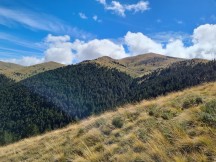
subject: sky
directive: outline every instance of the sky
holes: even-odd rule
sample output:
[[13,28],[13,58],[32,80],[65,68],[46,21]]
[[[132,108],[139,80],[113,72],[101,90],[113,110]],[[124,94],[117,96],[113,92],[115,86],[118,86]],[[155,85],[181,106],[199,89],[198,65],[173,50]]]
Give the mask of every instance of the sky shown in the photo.
[[27,66],[45,62],[53,61],[65,64],[74,64],[86,60],[94,59],[103,56],[109,56],[116,59],[152,52],[169,56],[184,58],[195,58],[214,59],[216,55],[216,0],[164,0],[162,1],[156,0],[76,0],[15,0],[0,0],[0,60],[10,62]]

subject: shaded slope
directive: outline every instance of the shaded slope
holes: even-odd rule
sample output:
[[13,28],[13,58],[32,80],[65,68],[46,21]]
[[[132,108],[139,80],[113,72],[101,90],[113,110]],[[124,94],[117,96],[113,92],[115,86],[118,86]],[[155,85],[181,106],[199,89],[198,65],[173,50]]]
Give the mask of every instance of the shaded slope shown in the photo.
[[0,90],[6,88],[11,85],[14,84],[14,81],[6,77],[5,75],[1,74],[0,75]]
[[0,144],[5,144],[16,141],[25,137],[31,136],[49,130],[55,129],[63,126],[68,123],[93,114],[102,112],[108,109],[113,109],[117,106],[128,102],[128,95],[129,86],[132,82],[132,79],[128,76],[115,70],[108,69],[99,67],[93,64],[87,64],[83,65],[78,65],[70,66],[46,72],[22,81],[11,85],[6,89],[0,91]]
[[0,90],[0,145],[2,145],[10,143],[26,137],[42,133],[46,131],[58,128],[64,126],[73,120],[55,105],[47,101],[42,97],[36,94],[24,86],[18,84],[14,84],[6,88]]
[[[77,124],[71,125],[66,128],[54,131],[38,137],[30,138],[20,142],[4,147],[0,148],[0,161],[24,161],[28,162],[41,161],[58,161],[89,162],[102,161],[100,162],[129,161],[144,161],[151,162],[160,161],[167,162],[192,161],[196,162],[207,161],[216,161],[216,142],[215,138],[216,130],[215,126],[210,124],[210,118],[206,121],[205,115],[211,116],[212,119],[216,119],[216,112],[209,113],[212,109],[216,107],[215,93],[216,89],[216,83],[210,83],[181,92],[170,94],[164,97],[160,97],[154,100],[145,101],[135,105],[129,105],[119,109],[114,112],[109,112],[97,117],[92,117]],[[185,103],[190,103],[186,108]]]
[[42,96],[59,107],[67,113],[71,115],[72,117],[81,118],[88,116],[95,113],[99,113],[109,108],[112,108],[128,102],[129,98],[128,93],[133,80],[131,77],[114,69],[110,69],[98,66],[98,64],[87,63],[85,64],[81,64],[69,66],[46,72],[25,80],[21,83],[33,91],[33,92]]
[[137,100],[141,100],[145,98],[150,98],[155,97],[159,95],[165,94],[169,92],[181,90],[185,88],[207,82],[214,81],[216,80],[216,61],[211,61],[206,63],[200,62],[197,63],[197,60],[191,60],[187,61],[183,61],[178,63],[173,64],[173,65],[165,69],[156,71],[146,76],[137,79],[136,81],[139,85],[134,89],[134,95],[135,93],[134,99]]

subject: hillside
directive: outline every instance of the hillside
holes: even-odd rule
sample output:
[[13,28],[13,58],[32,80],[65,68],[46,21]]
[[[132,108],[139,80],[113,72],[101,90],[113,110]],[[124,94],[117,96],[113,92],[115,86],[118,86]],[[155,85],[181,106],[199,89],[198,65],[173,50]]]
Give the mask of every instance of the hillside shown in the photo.
[[[22,66],[17,65],[13,64],[14,65],[13,68],[9,68],[5,70],[0,71],[0,73],[4,74],[5,75],[9,78],[14,79],[12,80],[19,81],[25,79],[38,74],[43,72],[59,68],[64,66],[64,65],[54,62],[48,62],[44,63],[31,66],[24,67]],[[16,67],[18,66],[18,68]]]
[[99,58],[95,60],[89,61],[90,62],[98,63],[99,64],[103,66],[111,68],[115,68],[119,70],[128,74],[133,77],[139,77],[150,73],[154,71],[155,70],[168,67],[170,65],[173,63],[181,61],[185,60],[184,59],[171,57],[157,54],[152,53],[149,53],[140,55],[137,56],[129,57],[122,59],[116,60],[118,59],[113,59],[107,56]]
[[[150,74],[140,78],[135,79],[115,69],[103,67],[97,64],[89,63],[73,65],[60,68],[42,73],[21,81],[12,85],[7,88],[0,91],[0,127],[1,125],[0,142],[1,145],[7,144],[33,135],[42,133],[48,130],[59,128],[72,121],[76,121],[87,117],[94,114],[102,113],[108,110],[113,110],[117,107],[129,103],[133,103],[145,99],[152,98],[171,92],[180,90],[200,84],[212,81],[216,81],[216,62],[212,61],[207,63],[190,64],[186,61],[162,70],[158,70]],[[5,138],[10,134],[11,138]],[[45,114],[46,110],[48,110],[48,114]],[[31,131],[33,126],[35,131]],[[43,111],[39,112],[41,108]],[[67,119],[66,121],[62,119]]]
[[122,162],[127,161],[168,162],[172,161],[179,162],[193,162],[216,161],[216,129],[215,125],[216,119],[216,83],[209,83],[200,86],[185,90],[181,92],[174,93],[151,100],[141,102],[137,104],[129,105],[120,108],[116,111],[112,112],[108,112],[102,115],[84,120],[77,124],[73,124],[63,129],[58,130],[39,136],[31,138],[0,148],[0,161],[4,162],[11,161],[24,161],[28,162],[41,161],[71,161],[76,162],[117,161]]
[[0,75],[0,90],[8,87],[9,86],[14,84],[14,81],[6,77],[5,75],[1,74]]
[[[21,139],[27,137],[64,126],[64,125],[76,120],[86,117],[92,114],[103,112],[109,108],[114,108],[129,101],[128,95],[129,87],[132,82],[131,78],[125,74],[113,69],[102,68],[92,64],[81,65],[74,65],[45,72],[13,84],[2,90],[0,88],[0,145],[7,144]],[[6,77],[2,77],[2,81],[3,83]]]
[[4,62],[0,61],[0,73],[2,73],[9,70],[15,70],[23,68],[23,66],[11,63]]

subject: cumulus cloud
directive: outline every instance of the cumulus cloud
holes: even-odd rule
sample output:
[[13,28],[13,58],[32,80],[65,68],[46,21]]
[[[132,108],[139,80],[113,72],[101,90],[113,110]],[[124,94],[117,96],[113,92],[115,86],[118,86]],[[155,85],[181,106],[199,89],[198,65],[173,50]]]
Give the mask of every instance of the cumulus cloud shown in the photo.
[[126,54],[125,50],[122,44],[114,43],[113,41],[106,39],[96,39],[89,41],[86,42],[78,39],[73,42],[70,42],[70,38],[68,35],[62,36],[54,36],[49,34],[45,40],[46,43],[48,47],[46,51],[44,52],[45,56],[44,60],[45,62],[52,61],[58,62],[64,64],[71,64],[75,62],[79,62],[85,60],[89,60],[104,56],[109,56],[116,59],[123,58],[128,56],[130,55]]
[[[142,33],[134,33],[128,32],[125,37],[125,43],[128,47],[130,54],[134,55],[139,54],[151,52],[158,53],[166,55],[175,57],[188,58],[195,58],[214,59],[216,56],[216,25],[212,24],[206,24],[200,26],[196,28],[191,36],[190,35],[192,44],[188,46],[184,43],[183,39],[184,41],[185,36],[180,37],[180,36],[176,37],[176,36],[172,34],[170,35],[169,33],[169,39],[170,39],[165,45],[165,47],[163,44],[152,39]],[[188,35],[187,38],[188,40]]]
[[54,36],[49,34],[45,40],[48,46],[48,49],[44,52],[45,54],[45,60],[46,62],[51,61],[60,62],[58,63],[67,64],[71,64],[73,59],[73,54],[71,48],[70,36],[66,35],[62,36]]
[[73,43],[72,44],[72,49],[75,51],[76,55],[76,59],[78,62],[81,61],[86,60],[95,59],[102,56],[109,56],[116,59],[123,58],[128,56],[129,55],[125,53],[125,50],[122,44],[117,44],[107,39],[97,40],[99,39],[95,39],[93,40],[88,42],[84,42],[79,40],[77,40]]
[[107,0],[96,0],[104,6],[105,10],[109,10],[118,15],[124,17],[126,16],[125,12],[127,11],[131,11],[135,13],[138,12],[143,12],[149,9],[149,2],[147,1],[139,1],[138,3],[134,4],[121,4],[120,2],[116,1],[111,1],[111,3],[109,4],[105,1]]
[[159,53],[163,53],[164,51],[161,44],[156,42],[150,38],[145,35],[141,33],[134,33],[128,32],[125,37],[124,40],[125,40],[125,44],[128,46],[129,52],[133,55],[139,54],[152,52]]
[[200,26],[196,28],[191,36],[191,44],[189,45],[183,41],[182,37],[178,37],[170,35],[170,40],[165,44],[155,40],[139,32],[137,33],[127,32],[125,36],[121,40],[120,38],[121,42],[117,42],[107,39],[94,39],[89,41],[85,41],[78,39],[74,41],[70,41],[70,36],[66,35],[62,36],[54,36],[49,34],[44,41],[47,47],[44,53],[44,57],[39,58],[33,57],[24,57],[20,59],[3,60],[24,65],[30,65],[49,61],[53,61],[65,64],[70,64],[80,62],[86,60],[95,59],[102,56],[109,56],[113,58],[118,59],[123,58],[128,56],[132,56],[140,54],[150,53],[150,52],[162,54],[169,56],[185,58],[195,58],[214,59],[216,56],[216,25],[210,24],[206,24]]

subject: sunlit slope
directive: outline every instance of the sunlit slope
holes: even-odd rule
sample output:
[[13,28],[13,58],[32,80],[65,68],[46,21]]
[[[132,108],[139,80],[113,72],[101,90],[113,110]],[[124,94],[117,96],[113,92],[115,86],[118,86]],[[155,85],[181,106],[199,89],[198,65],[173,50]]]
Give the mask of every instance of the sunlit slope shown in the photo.
[[0,73],[2,73],[9,70],[17,70],[23,68],[23,66],[11,63],[4,62],[0,61]]
[[100,116],[92,117],[77,124],[71,125],[63,129],[54,131],[41,136],[27,139],[17,143],[0,148],[0,161],[27,161],[31,162],[36,161],[69,161],[78,162],[113,161],[118,161],[122,162],[129,161],[168,162],[172,161],[181,162],[188,161],[192,162],[207,161],[216,161],[216,128],[215,124],[216,120],[216,83],[209,83],[186,90],[182,92],[172,93],[166,96],[159,97],[153,100],[146,101],[133,105],[128,105],[121,108],[114,112],[108,112]]
[[64,65],[54,62],[46,62],[48,63],[44,63],[31,66],[23,67],[24,66],[20,67],[18,65],[18,68],[12,68],[2,71],[0,71],[0,73],[5,74],[7,77],[15,80],[18,81],[25,79],[38,74],[43,72],[56,69],[64,66]]
[[115,68],[132,76],[133,77],[139,77],[148,74],[153,71],[158,69],[167,67],[173,63],[181,61],[185,60],[184,59],[172,57],[170,57],[158,54],[152,53],[147,53],[149,54],[136,55],[138,56],[129,57],[121,59],[115,59],[108,57],[102,57],[95,60],[89,61],[91,62],[95,62],[103,66],[111,68]]

